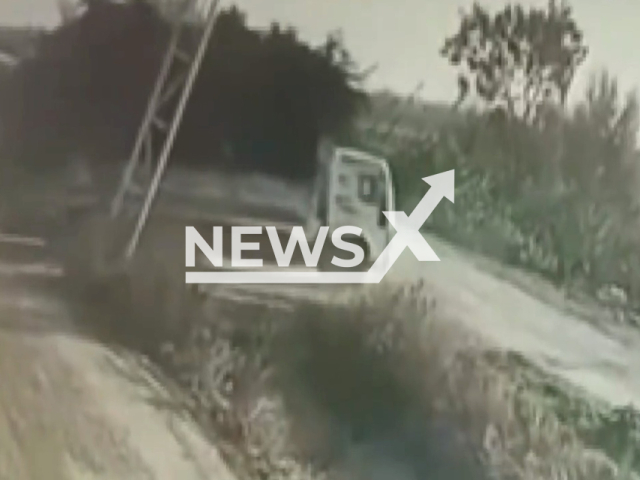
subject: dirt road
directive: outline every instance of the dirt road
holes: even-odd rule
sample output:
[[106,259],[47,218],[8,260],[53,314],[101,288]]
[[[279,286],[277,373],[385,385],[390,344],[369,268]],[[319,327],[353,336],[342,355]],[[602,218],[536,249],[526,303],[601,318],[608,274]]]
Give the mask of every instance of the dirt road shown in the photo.
[[[425,293],[436,300],[439,314],[484,337],[492,347],[521,353],[528,359],[549,372],[557,375],[602,400],[618,406],[640,405],[640,332],[629,328],[602,328],[598,325],[611,325],[607,312],[598,310],[595,306],[573,305],[551,285],[531,275],[464,252],[433,236],[427,236],[428,240],[440,258],[441,262],[419,263],[409,250],[402,255],[384,281],[393,284],[406,284],[422,280],[425,285]],[[265,297],[269,297],[274,306],[285,306],[299,298],[311,298],[329,301],[336,291],[344,291],[344,286],[229,286],[211,288],[218,295],[236,295],[249,301],[253,299],[263,302]]]
[[409,279],[423,279],[430,294],[437,300],[441,314],[468,327],[486,337],[488,341],[497,347],[518,352],[545,369],[560,376],[597,397],[619,406],[633,405],[640,406],[640,332],[629,327],[601,328],[597,324],[604,325],[612,321],[603,317],[608,314],[595,308],[569,304],[558,291],[545,282],[530,275],[463,252],[436,238],[428,236],[428,241],[440,257],[440,262],[419,264],[409,251],[395,264],[389,280],[405,282]]
[[5,263],[0,274],[0,374],[2,381],[0,392],[0,479],[5,480],[153,480],[198,479],[233,480],[232,476],[213,447],[205,439],[194,424],[176,410],[158,406],[176,403],[167,388],[159,384],[136,359],[119,354],[82,336],[76,326],[82,322],[49,284],[54,280],[46,280],[41,269],[17,269]]

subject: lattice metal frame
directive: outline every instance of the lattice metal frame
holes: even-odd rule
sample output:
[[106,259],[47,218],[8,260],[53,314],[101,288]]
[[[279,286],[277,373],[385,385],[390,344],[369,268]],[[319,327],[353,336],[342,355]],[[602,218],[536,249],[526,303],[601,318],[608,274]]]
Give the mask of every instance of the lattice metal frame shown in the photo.
[[[186,0],[181,14],[174,24],[171,39],[155,85],[148,103],[146,112],[135,142],[132,153],[125,167],[121,180],[111,204],[110,215],[112,220],[122,216],[127,194],[131,191],[136,175],[140,171],[146,171],[149,175],[153,167],[153,161],[156,156],[154,150],[154,133],[164,135],[158,155],[156,164],[141,209],[138,214],[134,229],[124,251],[125,261],[131,259],[134,255],[164,174],[186,106],[190,96],[212,34],[220,0]],[[181,48],[180,41],[183,36],[185,23],[190,19],[197,8],[204,13],[205,23],[195,53],[191,54]],[[177,103],[168,120],[160,117],[160,109],[176,98]]]

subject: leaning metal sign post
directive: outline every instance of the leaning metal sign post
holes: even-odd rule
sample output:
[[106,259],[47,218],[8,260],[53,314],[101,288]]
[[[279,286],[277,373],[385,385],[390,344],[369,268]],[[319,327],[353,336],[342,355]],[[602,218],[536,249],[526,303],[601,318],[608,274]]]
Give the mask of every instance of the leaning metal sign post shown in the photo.
[[[408,217],[405,212],[391,211],[383,213],[397,232],[368,272],[331,272],[278,270],[274,271],[247,271],[246,267],[262,268],[262,261],[258,259],[241,259],[241,251],[251,249],[250,244],[241,242],[241,235],[261,233],[263,227],[232,227],[232,267],[242,267],[244,271],[186,271],[186,284],[377,284],[382,280],[405,249],[409,248],[420,263],[440,260],[420,231],[423,225],[444,197],[454,203],[454,169],[422,179],[431,187]],[[329,227],[321,227],[312,252],[301,228],[295,226],[286,249],[283,249],[274,227],[266,227],[279,267],[287,267],[291,260],[296,243],[300,245],[307,267],[315,267],[328,233]],[[186,268],[195,268],[195,247],[197,246],[215,267],[221,267],[223,262],[222,247],[222,227],[214,227],[214,243],[213,247],[204,240],[194,227],[186,227]],[[332,235],[333,243],[348,244],[340,238],[346,234],[360,234],[362,230],[357,227],[342,227],[335,230]],[[343,249],[354,253],[355,258],[365,256],[356,251],[361,248],[351,244]],[[340,265],[340,259],[334,258],[334,264]]]

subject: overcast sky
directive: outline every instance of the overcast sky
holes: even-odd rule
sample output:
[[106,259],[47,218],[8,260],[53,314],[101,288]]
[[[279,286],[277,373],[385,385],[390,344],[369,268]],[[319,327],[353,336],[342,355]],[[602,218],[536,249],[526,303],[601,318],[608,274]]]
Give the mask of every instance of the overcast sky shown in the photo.
[[[237,3],[246,13],[251,24],[261,26],[277,20],[296,27],[302,37],[316,43],[332,30],[341,29],[349,49],[363,67],[378,63],[379,68],[371,82],[373,87],[390,87],[401,92],[411,92],[420,81],[424,81],[423,97],[434,100],[449,101],[455,97],[454,73],[437,54],[444,38],[455,31],[459,8],[470,5],[473,0],[223,0],[223,4]],[[583,88],[587,74],[597,68],[606,67],[619,78],[623,89],[640,87],[640,55],[635,51],[640,45],[640,0],[573,0],[576,18],[585,32],[590,51],[588,62],[583,68],[575,88],[576,93]],[[0,0],[0,24],[42,24],[53,25],[59,20],[55,0]],[[483,5],[498,7],[507,3],[502,0],[480,0]],[[525,4],[544,4],[547,0],[521,0]]]

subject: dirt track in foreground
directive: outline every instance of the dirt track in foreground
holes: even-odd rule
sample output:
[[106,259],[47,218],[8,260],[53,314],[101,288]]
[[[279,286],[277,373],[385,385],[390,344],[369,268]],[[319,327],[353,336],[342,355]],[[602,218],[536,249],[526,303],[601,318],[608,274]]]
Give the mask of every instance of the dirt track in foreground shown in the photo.
[[23,276],[7,276],[6,270],[0,278],[0,374],[2,381],[0,392],[0,480],[52,480],[117,479],[146,480],[205,479],[228,480],[233,478],[219,456],[191,422],[174,410],[170,411],[158,406],[174,402],[167,390],[156,382],[136,360],[122,356],[81,336],[74,327],[69,309],[50,289]]

